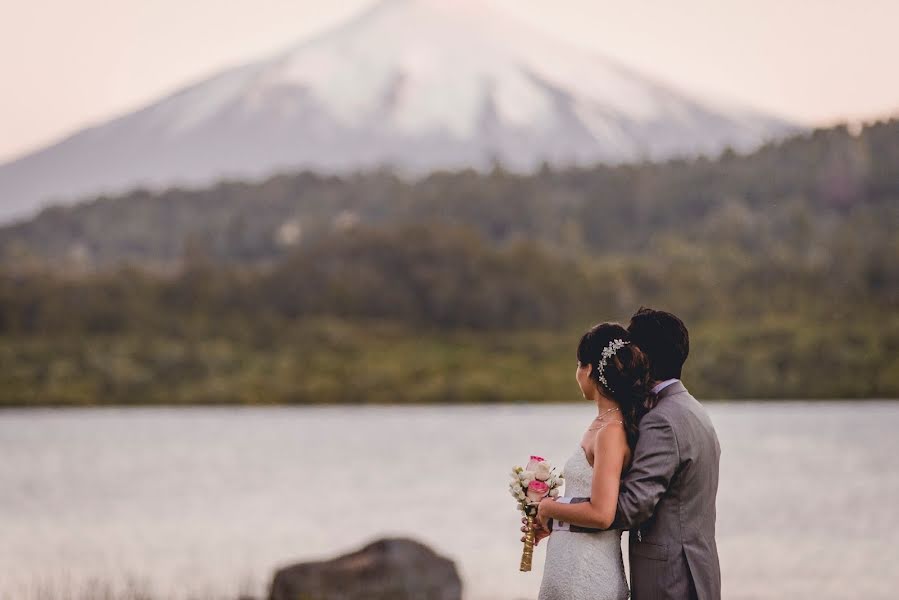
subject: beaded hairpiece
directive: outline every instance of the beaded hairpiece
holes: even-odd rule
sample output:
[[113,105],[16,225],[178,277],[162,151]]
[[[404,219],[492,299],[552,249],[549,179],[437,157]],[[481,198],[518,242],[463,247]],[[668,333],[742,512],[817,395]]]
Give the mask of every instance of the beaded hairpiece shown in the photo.
[[605,367],[609,358],[615,355],[619,349],[630,343],[619,339],[615,339],[609,342],[608,346],[603,349],[600,360],[597,365],[598,375],[598,379],[610,392],[614,390],[610,387],[604,374]]

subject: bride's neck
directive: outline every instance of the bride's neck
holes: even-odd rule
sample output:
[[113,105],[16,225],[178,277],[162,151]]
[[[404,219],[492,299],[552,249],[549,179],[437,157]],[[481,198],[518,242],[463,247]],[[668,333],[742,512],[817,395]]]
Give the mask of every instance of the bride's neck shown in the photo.
[[620,408],[619,404],[615,401],[605,396],[598,392],[595,398],[594,396],[594,400],[597,406],[598,416],[612,409],[616,409]]

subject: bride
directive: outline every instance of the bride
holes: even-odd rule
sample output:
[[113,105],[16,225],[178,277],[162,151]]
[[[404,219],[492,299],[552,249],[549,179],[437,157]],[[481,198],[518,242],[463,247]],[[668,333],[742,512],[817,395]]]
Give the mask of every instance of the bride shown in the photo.
[[[576,379],[585,398],[596,404],[598,414],[585,431],[577,449],[564,465],[565,499],[546,498],[539,504],[537,520],[544,530],[550,531],[543,578],[537,600],[624,600],[630,596],[622,559],[621,530],[609,529],[615,518],[621,475],[629,466],[635,442],[639,420],[646,411],[645,402],[650,392],[651,380],[647,358],[639,348],[630,342],[627,330],[618,324],[604,323],[592,328],[583,335],[578,346]],[[589,497],[589,502],[566,504],[569,497]],[[577,531],[578,527],[599,528],[598,532]]]

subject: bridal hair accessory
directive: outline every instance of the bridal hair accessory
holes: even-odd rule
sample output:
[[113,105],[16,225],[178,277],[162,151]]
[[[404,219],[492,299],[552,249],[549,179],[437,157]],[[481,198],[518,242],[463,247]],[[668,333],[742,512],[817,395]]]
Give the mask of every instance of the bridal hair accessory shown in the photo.
[[615,339],[610,341],[607,347],[603,349],[601,357],[597,367],[598,373],[598,379],[611,393],[613,390],[609,385],[605,376],[604,372],[608,359],[615,355],[617,351],[630,343],[619,339]]
[[564,479],[563,474],[559,472],[547,461],[541,457],[532,455],[525,469],[517,465],[511,472],[512,480],[509,485],[509,490],[512,496],[516,499],[517,507],[527,519],[527,528],[520,565],[520,571],[530,571],[531,567],[535,537],[534,523],[540,501],[547,496],[554,498],[558,496]]

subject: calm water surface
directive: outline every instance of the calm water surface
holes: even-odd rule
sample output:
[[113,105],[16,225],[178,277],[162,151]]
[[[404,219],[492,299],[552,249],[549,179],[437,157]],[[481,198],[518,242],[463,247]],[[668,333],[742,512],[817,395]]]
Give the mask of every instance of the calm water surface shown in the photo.
[[[233,598],[240,591],[262,595],[273,568],[293,561],[324,558],[356,548],[377,537],[398,535],[416,537],[458,562],[469,600],[536,598],[546,549],[538,547],[531,574],[519,573],[519,518],[507,493],[507,471],[538,453],[561,465],[576,448],[582,431],[596,413],[587,403],[563,406],[118,409],[3,411],[0,420],[0,600],[33,599],[45,591],[77,591],[94,579],[120,586],[137,585],[163,597]],[[899,402],[813,403],[716,403],[709,406],[722,446],[718,533],[725,598],[895,598],[899,584]]]

